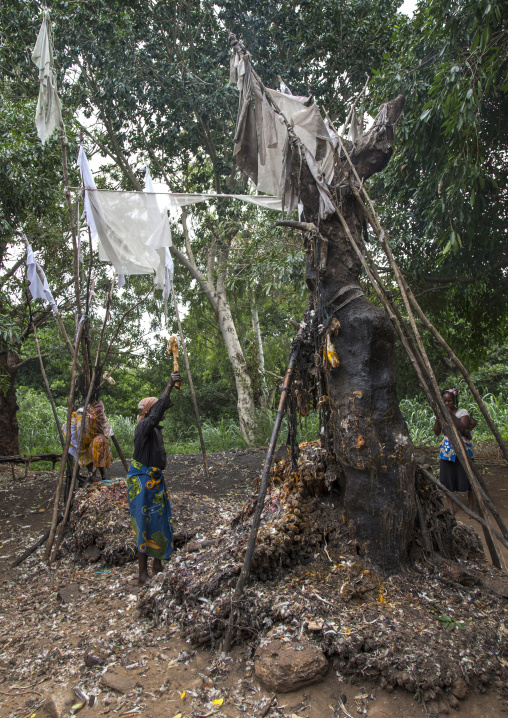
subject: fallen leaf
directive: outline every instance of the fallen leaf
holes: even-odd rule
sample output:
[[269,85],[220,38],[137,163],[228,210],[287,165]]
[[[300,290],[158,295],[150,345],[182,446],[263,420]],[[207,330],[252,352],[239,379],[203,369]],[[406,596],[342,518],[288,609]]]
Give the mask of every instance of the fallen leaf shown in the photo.
[[182,718],[182,713],[178,713],[172,718]]
[[184,690],[180,693],[180,697],[183,701],[184,700],[186,695],[186,691]]
[[222,698],[218,699],[213,700],[213,705],[220,706],[218,707],[222,706],[224,699]]

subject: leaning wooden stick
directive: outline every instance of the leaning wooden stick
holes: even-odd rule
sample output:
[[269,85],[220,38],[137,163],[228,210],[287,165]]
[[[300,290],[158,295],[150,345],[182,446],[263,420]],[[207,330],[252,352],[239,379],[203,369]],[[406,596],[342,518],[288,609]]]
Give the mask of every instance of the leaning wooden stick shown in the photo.
[[56,408],[45,370],[43,362],[35,324],[32,322],[33,333],[40,365],[41,372],[50,404],[51,406],[57,430],[62,447],[65,445],[65,438],[62,431],[57,413]]
[[116,437],[113,433],[110,437],[115,447],[119,457],[124,467],[125,471],[129,472],[129,465],[122,450]]
[[79,468],[79,458],[82,448],[86,417],[86,411],[90,401],[95,384],[95,380],[100,368],[100,356],[105,333],[106,326],[110,315],[110,308],[114,284],[111,282],[107,298],[105,315],[101,332],[99,339],[94,366],[87,393],[84,405],[84,413],[77,439],[76,458],[74,465],[65,507],[63,519],[61,524],[58,537],[53,546],[48,546],[46,549],[50,565],[55,559],[59,548],[62,542],[72,503],[74,488]]
[[49,560],[58,522],[58,512],[68,454],[71,440],[71,420],[74,397],[76,374],[77,354],[78,356],[82,325],[80,325],[76,339],[76,344],[74,348],[71,376],[71,381],[67,404],[66,438],[61,461],[54,501],[53,512],[48,541],[45,552],[44,560]]
[[[11,564],[11,568],[17,567],[31,555],[41,546],[45,543],[48,538],[50,534],[50,529],[48,529],[41,538],[36,541],[32,546],[27,549],[15,559],[15,561]],[[63,513],[60,513],[58,517],[57,524],[61,521],[63,517]]]
[[[446,487],[428,471],[422,466],[418,464],[418,470],[423,474],[451,499],[454,503],[468,515],[482,525],[482,527],[487,528],[487,522],[475,512],[470,509],[458,499],[456,498],[455,494]],[[500,532],[494,529],[495,534],[504,547],[508,549],[508,541],[504,538]]]
[[300,329],[298,335],[294,341],[286,374],[281,392],[281,396],[275,422],[270,441],[263,469],[253,522],[243,566],[234,592],[229,620],[225,635],[223,651],[229,653],[232,644],[236,610],[236,606],[242,594],[249,575],[262,513],[265,501],[271,465],[284,414],[287,398],[294,376],[294,370],[300,347],[299,338],[303,329]]
[[[208,466],[206,450],[203,437],[199,412],[196,395],[192,379],[185,341],[181,324],[174,286],[171,274],[169,274],[170,285],[175,311],[186,368],[193,404],[196,420],[200,442],[203,458],[205,474],[210,492],[212,492],[212,488],[211,479]],[[176,356],[177,361],[175,371],[178,370],[178,348]],[[169,346],[168,351],[169,354]]]

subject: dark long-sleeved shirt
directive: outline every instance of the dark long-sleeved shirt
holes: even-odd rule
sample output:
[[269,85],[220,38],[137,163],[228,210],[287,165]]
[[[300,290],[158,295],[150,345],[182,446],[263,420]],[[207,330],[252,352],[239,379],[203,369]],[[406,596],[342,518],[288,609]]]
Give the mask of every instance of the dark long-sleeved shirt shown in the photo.
[[159,423],[162,419],[164,414],[167,409],[174,405],[168,394],[163,393],[151,410],[148,416],[140,420],[135,430],[134,437],[134,451],[133,458],[145,466],[150,467],[156,467],[162,470],[165,469],[167,461],[165,449],[162,436],[162,431]]

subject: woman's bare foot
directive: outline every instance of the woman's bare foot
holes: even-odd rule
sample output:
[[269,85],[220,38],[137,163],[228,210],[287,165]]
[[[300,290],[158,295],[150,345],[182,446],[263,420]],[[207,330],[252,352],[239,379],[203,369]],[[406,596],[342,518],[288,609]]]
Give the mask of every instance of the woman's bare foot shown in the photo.
[[159,573],[163,571],[163,567],[162,563],[160,559],[154,558],[153,562],[153,566],[152,570],[154,575]]
[[147,584],[150,580],[150,578],[149,574],[145,572],[146,573],[139,573],[138,576],[138,586],[143,586]]
[[148,556],[138,551],[138,565],[139,569],[138,574],[138,586],[144,586],[150,579],[148,572]]

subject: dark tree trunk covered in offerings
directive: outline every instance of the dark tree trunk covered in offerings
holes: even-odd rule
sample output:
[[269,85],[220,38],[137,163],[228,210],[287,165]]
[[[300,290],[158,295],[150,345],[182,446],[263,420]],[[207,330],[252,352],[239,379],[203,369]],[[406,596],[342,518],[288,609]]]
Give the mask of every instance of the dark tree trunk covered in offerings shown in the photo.
[[[312,253],[307,254],[306,278],[309,286],[328,315],[333,316],[340,322],[340,328],[332,339],[341,365],[327,373],[327,383],[330,406],[334,458],[342,469],[339,479],[346,520],[359,545],[360,553],[364,553],[379,567],[389,571],[397,570],[405,563],[416,517],[413,446],[399,408],[395,385],[394,334],[390,319],[384,309],[371,304],[362,293],[359,281],[361,265],[336,213],[323,222],[318,220],[319,197],[315,183],[305,163],[294,171],[292,180],[300,182],[300,198],[304,205],[304,220],[315,224],[325,239],[326,259],[318,270]],[[391,156],[394,127],[403,108],[403,97],[387,104],[387,124],[374,128],[351,148],[351,157],[362,180],[382,170]],[[351,190],[344,187],[337,195],[343,216],[356,243],[361,249],[364,218],[361,209]]]
[[19,358],[14,352],[4,352],[0,354],[0,374],[2,378],[2,383],[8,386],[7,391],[0,390],[0,455],[7,456],[11,456],[19,454],[19,447],[18,424],[16,414],[18,407],[16,399],[15,380],[18,368]]

